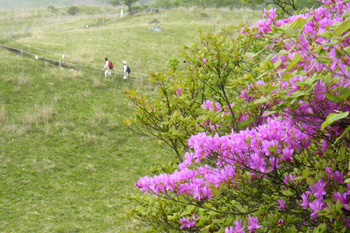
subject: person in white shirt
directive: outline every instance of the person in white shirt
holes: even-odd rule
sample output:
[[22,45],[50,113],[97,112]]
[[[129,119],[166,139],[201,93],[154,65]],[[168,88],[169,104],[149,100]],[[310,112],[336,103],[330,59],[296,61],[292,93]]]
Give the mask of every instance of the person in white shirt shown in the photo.
[[111,70],[109,66],[109,62],[108,58],[105,58],[106,63],[105,64],[104,68],[106,69],[105,73],[105,77],[107,77],[107,75],[111,76]]
[[123,61],[123,67],[124,75],[124,79],[125,81],[128,77],[129,73],[127,72],[127,68],[126,61]]

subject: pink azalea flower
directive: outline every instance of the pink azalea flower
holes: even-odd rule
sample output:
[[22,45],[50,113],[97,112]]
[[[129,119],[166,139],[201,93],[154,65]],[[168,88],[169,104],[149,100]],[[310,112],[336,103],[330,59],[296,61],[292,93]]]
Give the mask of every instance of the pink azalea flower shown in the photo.
[[279,204],[278,209],[285,209],[285,201],[281,200],[282,199],[277,199],[277,201]]
[[333,197],[336,203],[339,200],[342,204],[346,210],[350,210],[349,205],[348,207],[348,202],[347,193],[340,194],[338,191],[337,193],[333,193]]
[[302,194],[302,196],[301,196],[303,201],[302,204],[299,204],[305,209],[308,207],[309,203],[307,196],[304,194],[306,193]]
[[182,89],[181,88],[177,88],[176,93],[177,97],[178,96],[181,94]]
[[248,216],[248,227],[249,233],[254,232],[255,232],[257,231],[255,230],[260,228],[260,225],[258,223],[258,217],[254,217]]
[[235,228],[233,232],[234,233],[245,233],[245,229],[244,231],[245,226],[243,224],[242,226],[242,221],[240,220],[236,220],[235,223]]
[[317,213],[320,209],[321,211],[325,205],[322,200],[317,200],[319,199],[315,200],[311,203],[309,203],[309,207],[314,211],[310,216],[313,218],[316,218],[317,217]]
[[208,100],[204,101],[204,103],[202,104],[202,108],[205,109],[209,110],[209,111],[213,109],[213,102],[209,100]]
[[191,228],[191,223],[189,219],[187,218],[182,218],[181,220],[180,218],[180,222],[182,225],[181,224],[180,229],[189,228]]
[[234,233],[233,228],[231,225],[228,229],[228,227],[225,228],[225,233]]
[[336,170],[333,174],[334,180],[335,182],[340,184],[344,184],[343,177],[343,173],[339,172],[341,171]]
[[326,194],[325,190],[326,182],[324,180],[320,179],[319,181],[310,186],[309,186],[311,191],[313,192],[315,197],[319,199],[322,199],[325,194]]

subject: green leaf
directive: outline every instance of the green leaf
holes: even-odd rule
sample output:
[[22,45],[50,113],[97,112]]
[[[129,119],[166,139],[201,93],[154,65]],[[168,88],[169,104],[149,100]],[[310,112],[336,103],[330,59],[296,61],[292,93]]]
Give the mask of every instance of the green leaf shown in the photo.
[[292,196],[295,194],[293,192],[289,190],[284,190],[286,191],[281,191],[282,194],[286,196]]
[[346,38],[350,36],[350,32],[346,33],[345,36],[344,34],[342,38],[346,39]]
[[263,116],[267,116],[272,115],[276,113],[276,111],[270,111],[264,114],[263,115]]
[[336,203],[336,210],[339,211],[343,208],[343,206],[340,200],[338,199]]
[[283,75],[282,76],[281,80],[285,80],[283,81],[288,80],[294,77],[295,75],[291,73],[287,73]]
[[[305,25],[307,21],[304,19],[300,18],[296,20],[288,27],[287,31],[286,29],[286,34],[289,36],[293,37],[298,35],[304,30],[299,30]],[[298,30],[298,31],[296,30],[297,28]]]
[[279,88],[276,86],[271,86],[264,91],[267,93],[271,93]]
[[296,177],[292,179],[294,180],[292,181],[301,181],[305,179],[302,177]]
[[307,168],[303,170],[302,173],[302,177],[306,179],[309,175],[310,173],[310,172],[309,168]]
[[327,225],[325,223],[321,223],[323,224],[320,224],[317,228],[312,231],[315,233],[322,233],[327,231]]
[[333,145],[337,143],[342,137],[350,131],[350,126],[348,126],[344,132],[343,131],[342,135],[337,138]]
[[309,186],[310,185],[314,184],[315,181],[313,181],[315,180],[309,177],[306,178],[306,182]]
[[276,70],[279,66],[280,68],[281,63],[282,65],[282,60],[278,60],[275,64],[274,62],[274,67]]
[[325,95],[327,99],[333,102],[337,103],[343,100],[341,97],[333,95],[329,93],[326,93]]
[[334,36],[331,32],[327,31],[328,32],[319,33],[318,36],[320,36],[326,39],[328,38],[332,38]]
[[334,122],[344,118],[348,116],[349,114],[349,112],[344,112],[346,113],[341,112],[339,113],[333,113],[329,114],[326,120],[322,124],[322,130],[323,130],[328,126],[334,123]]
[[346,20],[346,21],[342,23],[342,24],[338,26],[336,30],[334,32],[335,35],[338,36],[342,34],[346,31],[350,29],[350,20]]
[[137,95],[137,91],[133,89],[130,90],[126,92],[126,93],[130,95],[131,96],[136,96]]
[[191,205],[188,205],[187,204],[186,209],[183,213],[183,215],[188,215],[192,214],[193,210],[194,212],[195,206]]
[[321,45],[322,48],[332,46],[337,44],[340,42],[337,40],[332,40],[328,43],[324,44]]
[[298,52],[293,59],[293,61],[288,65],[287,70],[291,70],[301,59],[301,56]]
[[297,29],[301,29],[307,22],[307,20],[302,18],[299,18],[293,22],[290,26],[289,28]]
[[253,103],[256,104],[262,104],[268,102],[268,99],[265,97],[261,97],[261,98],[254,101]]

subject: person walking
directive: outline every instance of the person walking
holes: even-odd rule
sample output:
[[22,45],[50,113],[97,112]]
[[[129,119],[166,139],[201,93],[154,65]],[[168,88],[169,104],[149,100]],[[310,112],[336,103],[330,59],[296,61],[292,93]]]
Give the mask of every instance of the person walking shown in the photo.
[[113,68],[113,66],[111,62],[109,62],[108,58],[105,58],[106,63],[105,64],[104,68],[106,69],[104,75],[105,73],[105,77],[107,77],[107,75],[111,76],[111,71]]
[[129,74],[128,69],[128,65],[127,67],[126,61],[123,61],[123,66],[124,76],[124,80],[126,80],[127,79]]

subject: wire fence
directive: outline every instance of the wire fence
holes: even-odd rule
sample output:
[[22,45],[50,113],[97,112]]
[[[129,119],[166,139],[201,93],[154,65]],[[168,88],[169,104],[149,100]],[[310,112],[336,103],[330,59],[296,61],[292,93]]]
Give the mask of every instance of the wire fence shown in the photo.
[[[84,62],[70,62],[65,59],[54,59],[29,51],[23,49],[10,46],[4,44],[0,44],[0,47],[9,51],[14,52],[22,56],[25,56],[54,65],[59,67],[78,70],[82,69],[87,70],[95,75],[99,76],[103,75],[104,68],[97,68],[96,64]],[[158,88],[150,81],[150,77],[135,75],[129,75],[128,79],[128,83],[131,84],[130,88],[154,93],[158,91]],[[26,44],[30,48],[50,53],[62,55],[62,54],[55,52],[34,47]],[[125,74],[122,72],[114,71],[112,76],[116,76],[121,79]],[[78,60],[80,59],[75,59]]]
[[[101,75],[104,70],[101,65],[96,64],[79,58],[72,57],[63,52],[53,51],[42,48],[37,47],[20,41],[14,38],[15,35],[22,35],[21,31],[16,32],[12,31],[8,35],[8,40],[14,43],[12,44],[17,44],[17,46],[11,46],[3,44],[0,44],[0,48],[6,49],[21,55],[33,58],[59,67],[73,69],[78,70],[83,69],[87,69],[97,75]],[[144,90],[146,89],[153,92],[157,92],[158,90],[156,86],[151,82],[149,74],[134,71],[129,77],[132,81],[131,81],[133,89],[140,89]],[[86,25],[62,29],[61,31],[81,29],[85,29]],[[120,78],[124,75],[124,72],[118,71],[113,71],[113,76],[116,76]],[[98,22],[91,26],[96,26],[105,25],[104,19],[102,22]],[[26,27],[24,35],[28,34],[29,28]],[[92,15],[95,17],[102,15]],[[30,30],[34,30],[31,27]],[[113,15],[115,17],[117,16]]]
[[[74,61],[69,63],[71,64],[75,64],[76,68],[77,66],[82,67],[89,68],[97,70],[100,70],[99,65],[84,60],[80,58],[75,58],[68,55],[62,52],[51,51],[46,49],[39,48],[19,41],[14,38],[10,35],[9,38],[10,40],[15,42],[26,47],[27,48],[29,53],[31,53],[31,51],[40,51],[49,54],[57,55],[59,58],[55,61],[60,62],[63,64],[68,63],[67,60]],[[149,75],[144,73],[138,72],[133,72],[133,75],[130,76],[132,77],[140,79],[149,79]],[[17,48],[15,49],[19,49],[21,48]],[[43,56],[41,57],[45,57],[47,56]]]

